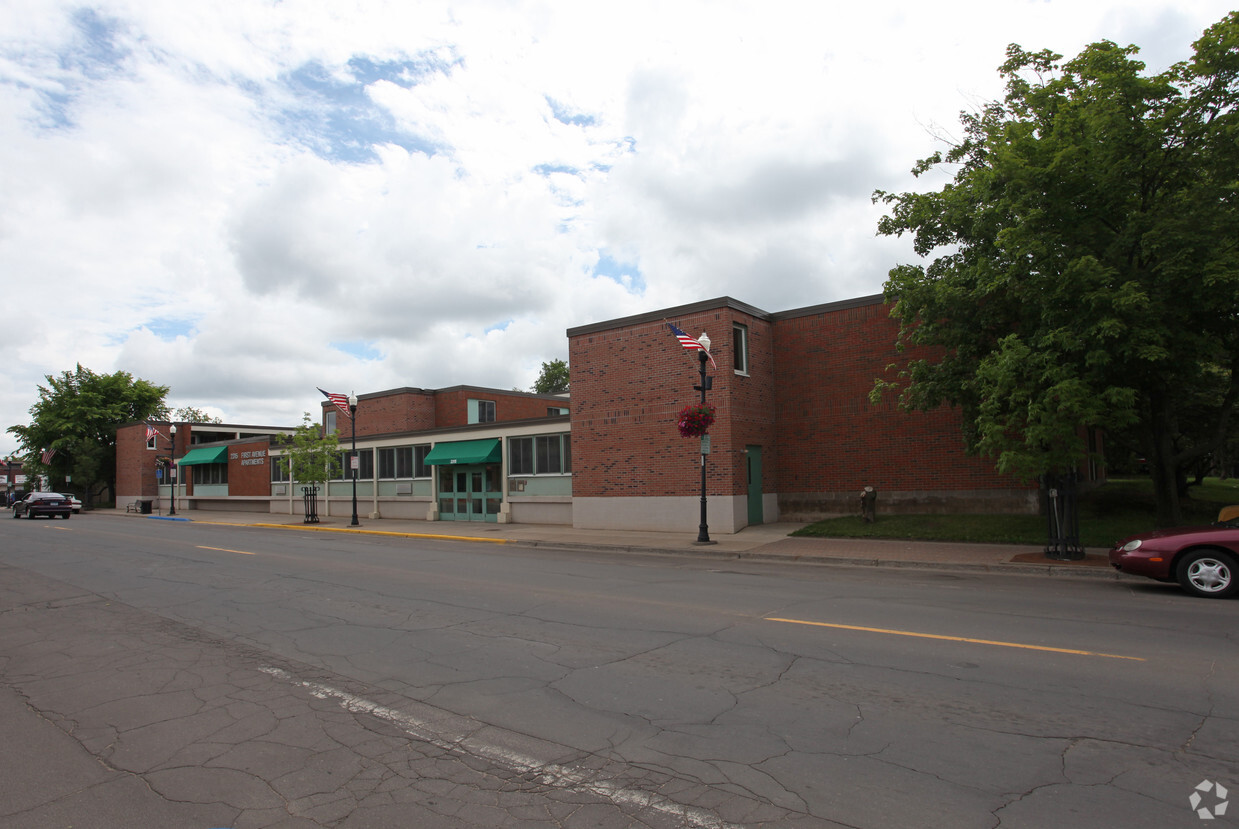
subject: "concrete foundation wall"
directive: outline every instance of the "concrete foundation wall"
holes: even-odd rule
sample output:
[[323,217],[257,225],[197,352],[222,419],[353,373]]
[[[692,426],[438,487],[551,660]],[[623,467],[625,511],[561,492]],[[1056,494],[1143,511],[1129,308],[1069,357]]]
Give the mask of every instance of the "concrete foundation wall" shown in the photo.
[[[663,496],[659,497],[574,497],[572,527],[584,529],[636,530],[697,533],[700,521],[700,497]],[[710,533],[732,534],[747,525],[747,502],[743,496],[712,496],[707,498],[707,525]]]

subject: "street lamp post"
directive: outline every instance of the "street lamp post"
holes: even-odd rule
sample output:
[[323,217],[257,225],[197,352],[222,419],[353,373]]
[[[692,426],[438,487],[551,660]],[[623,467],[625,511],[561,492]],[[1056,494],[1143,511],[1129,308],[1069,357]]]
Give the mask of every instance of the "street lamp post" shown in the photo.
[[7,473],[6,482],[7,486],[5,496],[7,505],[12,503],[12,495],[15,490],[14,481],[14,475],[13,470],[15,463],[15,458],[11,455],[4,459],[7,466]]
[[[709,436],[701,436],[700,480],[701,484],[699,533],[695,543],[702,544],[712,544],[708,531],[707,514],[706,442]],[[701,405],[706,405],[706,391],[712,386],[711,379],[706,374],[706,365],[709,358],[709,350],[711,342],[704,331],[698,339],[702,347],[698,353],[700,380],[700,385],[693,387],[701,391]]]
[[170,500],[171,502],[169,515],[176,515],[176,509],[175,504],[176,496],[176,489],[177,483],[176,479],[175,444],[175,438],[177,430],[175,423],[170,423],[169,428],[170,441],[169,464]]
[[357,398],[354,393],[350,393],[348,403],[352,425],[352,451],[350,459],[350,464],[352,475],[352,513],[351,526],[359,526],[357,510],[357,475],[358,459],[356,445],[356,422]]

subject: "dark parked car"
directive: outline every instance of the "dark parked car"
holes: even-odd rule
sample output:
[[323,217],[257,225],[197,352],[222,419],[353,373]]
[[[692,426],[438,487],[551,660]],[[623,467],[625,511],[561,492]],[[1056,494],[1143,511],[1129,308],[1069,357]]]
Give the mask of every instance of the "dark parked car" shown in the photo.
[[[1109,553],[1109,563],[1121,572],[1149,577],[1164,582],[1178,582],[1184,590],[1196,596],[1211,598],[1229,597],[1239,592],[1239,519],[1232,518],[1213,525],[1157,530],[1133,536],[1118,542]],[[1223,510],[1222,517],[1228,516],[1228,510]]]
[[29,519],[42,515],[53,517],[58,516],[68,520],[72,514],[72,507],[68,498],[58,493],[48,492],[31,492],[13,505],[13,518],[24,516]]

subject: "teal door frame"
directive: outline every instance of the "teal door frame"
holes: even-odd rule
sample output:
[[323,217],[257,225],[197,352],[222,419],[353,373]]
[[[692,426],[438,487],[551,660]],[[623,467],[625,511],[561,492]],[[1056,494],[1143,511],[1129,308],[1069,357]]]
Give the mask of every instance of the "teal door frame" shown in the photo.
[[502,502],[502,493],[499,488],[501,482],[499,465],[453,465],[443,464],[438,468],[438,483],[439,521],[472,521],[497,522]]
[[762,446],[746,446],[747,496],[748,525],[755,525],[764,523],[764,510],[762,476]]

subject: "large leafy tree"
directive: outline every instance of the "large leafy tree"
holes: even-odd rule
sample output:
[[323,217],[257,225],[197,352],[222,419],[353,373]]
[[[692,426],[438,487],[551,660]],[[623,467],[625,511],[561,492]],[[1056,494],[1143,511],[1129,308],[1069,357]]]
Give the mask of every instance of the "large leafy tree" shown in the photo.
[[[138,379],[123,371],[112,374],[98,374],[78,364],[75,370],[62,372],[59,376],[46,375],[47,385],[38,387],[39,399],[29,410],[32,419],[29,424],[10,426],[7,431],[16,436],[29,468],[48,477],[55,486],[71,476],[75,489],[80,488],[88,501],[105,490],[114,493],[116,469],[116,430],[118,426],[136,421],[167,417],[164,400],[169,388]],[[54,451],[46,463],[43,459],[46,450]]]
[[891,210],[878,225],[881,235],[909,234],[924,263],[900,265],[891,271],[884,290],[901,325],[901,345],[923,346],[874,392],[896,386],[906,407],[926,409],[945,404],[961,407],[969,446],[996,458],[1000,469],[1030,475],[1072,468],[1086,453],[1080,426],[1102,426],[1114,440],[1129,440],[1150,462],[1161,525],[1181,522],[1180,486],[1186,469],[1227,439],[1239,393],[1239,13],[1230,13],[1196,41],[1192,58],[1156,75],[1146,75],[1136,47],[1097,42],[1068,62],[1050,51],[1031,53],[1012,45],[1000,71],[1007,89],[1004,100],[962,116],[963,139],[916,164],[915,174],[946,167],[951,182],[934,192],[875,193]]

